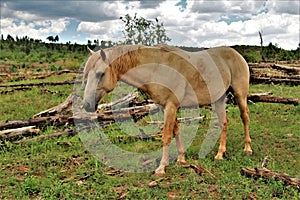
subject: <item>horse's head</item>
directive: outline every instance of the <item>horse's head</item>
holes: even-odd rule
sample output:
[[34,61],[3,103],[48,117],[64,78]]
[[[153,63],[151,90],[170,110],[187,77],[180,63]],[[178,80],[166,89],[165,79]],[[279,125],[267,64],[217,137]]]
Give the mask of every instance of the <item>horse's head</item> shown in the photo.
[[116,85],[117,81],[107,60],[105,52],[101,50],[94,52],[88,48],[90,55],[87,61],[84,69],[83,82],[86,82],[85,90],[84,92],[83,107],[86,111],[90,112],[94,112],[97,108],[98,102],[103,100],[108,93],[113,90]]

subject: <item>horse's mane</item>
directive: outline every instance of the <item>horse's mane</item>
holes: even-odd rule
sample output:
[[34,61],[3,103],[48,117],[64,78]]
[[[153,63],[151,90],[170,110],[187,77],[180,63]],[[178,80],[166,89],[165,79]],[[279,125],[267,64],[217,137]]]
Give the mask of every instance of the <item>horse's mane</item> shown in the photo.
[[[121,74],[138,65],[138,54],[142,49],[147,48],[157,49],[168,52],[173,52],[179,55],[180,54],[184,54],[184,52],[186,52],[179,48],[171,46],[164,44],[158,44],[151,47],[149,47],[141,45],[126,45],[116,46],[104,49],[105,54],[106,56],[106,60],[104,60],[109,66],[113,68]],[[97,50],[94,54],[91,55],[90,59],[94,59],[94,64],[85,66],[83,78],[84,76],[84,80],[85,80],[89,71],[94,68],[97,67],[95,63],[97,62],[97,60],[101,59],[101,50]]]

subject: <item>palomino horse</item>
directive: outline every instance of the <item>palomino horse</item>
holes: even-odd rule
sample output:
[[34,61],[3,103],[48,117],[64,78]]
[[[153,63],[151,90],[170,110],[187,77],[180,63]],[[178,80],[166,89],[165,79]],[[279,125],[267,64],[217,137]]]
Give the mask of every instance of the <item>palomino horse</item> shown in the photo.
[[124,45],[101,50],[94,52],[88,48],[90,56],[85,65],[83,81],[87,81],[84,94],[83,105],[85,110],[91,112],[95,110],[99,101],[102,101],[105,96],[114,89],[118,80],[119,80],[139,88],[147,93],[154,102],[163,106],[164,110],[163,150],[162,157],[159,167],[155,171],[156,174],[160,175],[165,173],[165,168],[169,163],[169,157],[168,150],[174,133],[178,154],[178,164],[185,164],[184,150],[176,118],[176,113],[179,107],[185,106],[202,105],[214,103],[221,129],[220,145],[215,159],[222,159],[223,155],[226,151],[226,137],[228,126],[228,121],[225,109],[225,103],[226,91],[231,88],[238,104],[242,121],[243,121],[245,136],[245,146],[244,151],[248,154],[252,154],[252,150],[250,145],[251,141],[249,134],[248,125],[249,118],[247,104],[247,96],[249,88],[249,71],[247,63],[240,54],[233,49],[228,47],[219,47],[193,53],[165,45],[160,45],[149,47],[138,45]]

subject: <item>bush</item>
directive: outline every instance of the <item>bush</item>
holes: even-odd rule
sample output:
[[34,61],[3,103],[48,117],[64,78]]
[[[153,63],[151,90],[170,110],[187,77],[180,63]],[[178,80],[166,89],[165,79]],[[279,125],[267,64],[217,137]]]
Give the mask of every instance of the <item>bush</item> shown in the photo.
[[9,69],[10,71],[11,72],[17,72],[18,71],[18,67],[16,65],[12,65],[12,67],[11,65]]
[[56,66],[52,65],[49,67],[50,71],[56,71],[57,70]]
[[254,52],[246,52],[242,54],[242,55],[248,63],[255,63],[259,62],[261,57],[258,53]]

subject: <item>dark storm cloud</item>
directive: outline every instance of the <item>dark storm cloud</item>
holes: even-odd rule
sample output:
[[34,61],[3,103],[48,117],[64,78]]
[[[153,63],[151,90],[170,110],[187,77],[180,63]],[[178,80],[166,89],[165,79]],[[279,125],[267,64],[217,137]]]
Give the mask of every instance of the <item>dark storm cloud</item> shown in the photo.
[[159,4],[163,2],[164,1],[166,0],[146,0],[142,1],[130,0],[123,0],[123,1],[126,5],[126,2],[140,2],[140,8],[144,9],[151,8],[155,8],[159,6]]
[[116,15],[117,10],[113,9],[110,2],[94,2],[84,1],[86,2],[80,1],[13,1],[15,2],[9,1],[5,1],[1,3],[1,7],[5,8],[10,11],[2,13],[2,17],[13,17],[15,11],[21,11],[36,15],[38,17],[59,18],[63,17],[67,17],[76,19],[80,21],[99,21],[115,19],[120,17]]
[[289,1],[279,1],[275,2],[274,9],[276,13],[285,13],[295,15],[299,15],[300,13],[300,2],[297,0],[291,0]]

